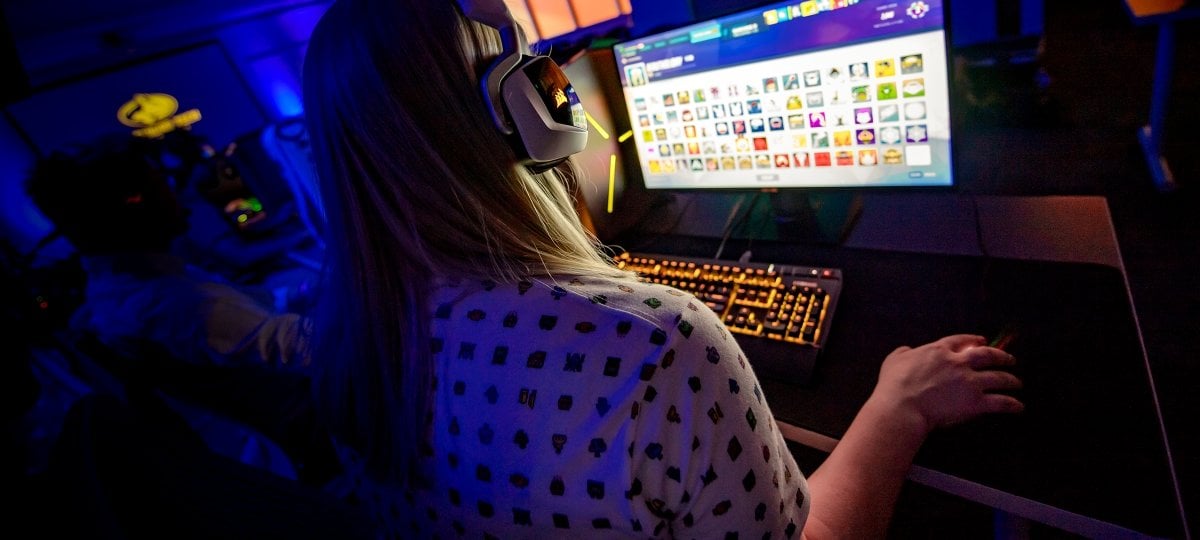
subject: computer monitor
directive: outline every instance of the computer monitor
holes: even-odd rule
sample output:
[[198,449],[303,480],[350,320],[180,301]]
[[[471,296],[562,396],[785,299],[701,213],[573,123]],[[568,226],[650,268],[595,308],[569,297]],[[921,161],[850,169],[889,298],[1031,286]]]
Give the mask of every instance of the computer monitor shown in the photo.
[[943,0],[827,0],[776,3],[615,44],[613,49],[629,121],[635,132],[637,159],[647,189],[690,190],[768,190],[794,188],[948,187],[953,185],[948,51]]

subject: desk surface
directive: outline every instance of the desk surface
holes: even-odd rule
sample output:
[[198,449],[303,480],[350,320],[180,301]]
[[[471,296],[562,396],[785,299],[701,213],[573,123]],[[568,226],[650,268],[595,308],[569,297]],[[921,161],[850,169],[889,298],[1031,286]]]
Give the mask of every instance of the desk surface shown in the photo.
[[802,387],[775,380],[763,380],[764,390],[779,420],[839,439],[871,392],[882,358],[898,345],[917,345],[948,334],[966,332],[993,335],[1006,325],[1017,324],[1021,333],[1010,349],[1021,363],[1016,370],[1026,385],[1020,395],[1028,409],[1017,417],[989,417],[932,435],[914,462],[919,466],[1095,519],[1155,536],[1178,537],[1177,505],[1138,336],[1121,273],[1100,265],[842,250],[829,258],[843,270],[846,282],[826,350],[821,352],[812,384]]
[[861,215],[843,246],[847,247],[935,254],[1003,257],[1016,259],[1094,263],[1123,269],[1107,204],[1103,197],[1087,196],[1013,197],[933,194],[883,194],[865,196]]
[[[762,376],[763,389],[778,420],[835,439],[841,436],[872,390],[882,358],[897,346],[920,344],[955,332],[991,334],[1012,323],[1022,331],[1011,350],[1019,359],[1026,413],[1013,417],[988,417],[933,434],[914,461],[919,468],[1097,521],[1100,527],[1085,524],[1075,531],[1131,533],[1182,538],[1182,522],[1143,349],[1105,202],[1101,197],[983,198],[973,201],[954,196],[919,196],[868,202],[859,223],[842,247],[754,241],[754,260],[842,268],[845,284],[826,350],[822,350],[812,382],[804,386]],[[663,247],[643,250],[711,257],[718,239],[698,237],[660,238]],[[733,259],[745,248],[731,243],[726,252]],[[984,239],[991,257],[979,256],[979,238]]]

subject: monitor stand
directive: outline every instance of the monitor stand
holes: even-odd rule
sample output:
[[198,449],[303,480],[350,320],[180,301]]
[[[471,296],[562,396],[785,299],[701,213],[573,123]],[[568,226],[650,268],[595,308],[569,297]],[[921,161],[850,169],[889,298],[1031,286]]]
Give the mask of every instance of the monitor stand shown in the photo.
[[781,192],[768,192],[768,197],[778,240],[824,245],[841,245],[850,234],[862,210],[862,194],[849,192],[815,193]]

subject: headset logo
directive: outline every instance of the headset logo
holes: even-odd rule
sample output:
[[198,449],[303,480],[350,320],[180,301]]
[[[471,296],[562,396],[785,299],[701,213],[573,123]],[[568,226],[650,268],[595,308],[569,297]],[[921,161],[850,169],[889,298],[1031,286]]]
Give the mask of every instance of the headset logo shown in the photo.
[[178,100],[169,94],[157,93],[138,93],[133,95],[132,99],[119,107],[117,113],[118,122],[126,126],[136,128],[133,132],[134,137],[157,138],[178,128],[191,126],[202,118],[198,109],[191,109],[178,114]]
[[569,101],[564,92],[561,88],[554,90],[553,96],[555,101],[555,107],[560,107],[567,104]]

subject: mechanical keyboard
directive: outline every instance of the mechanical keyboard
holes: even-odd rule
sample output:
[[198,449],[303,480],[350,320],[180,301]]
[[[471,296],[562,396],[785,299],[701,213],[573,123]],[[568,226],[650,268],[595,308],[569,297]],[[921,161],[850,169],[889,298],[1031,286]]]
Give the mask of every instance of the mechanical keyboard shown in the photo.
[[666,285],[691,293],[715,312],[738,341],[755,369],[793,382],[808,383],[815,365],[816,357],[827,341],[841,289],[842,275],[840,269],[793,265],[727,261],[656,254],[622,253],[614,259],[621,268],[635,271],[647,281]]

